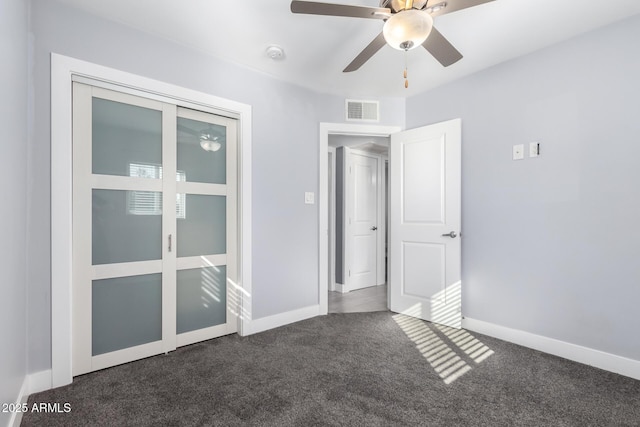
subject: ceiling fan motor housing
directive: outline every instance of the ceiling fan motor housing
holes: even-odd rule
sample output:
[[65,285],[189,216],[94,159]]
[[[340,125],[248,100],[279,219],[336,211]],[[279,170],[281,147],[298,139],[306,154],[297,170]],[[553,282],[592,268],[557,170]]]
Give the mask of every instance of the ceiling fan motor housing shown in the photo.
[[[380,8],[390,8],[393,14],[406,9],[406,0],[380,0]],[[427,0],[414,0],[412,8],[420,10],[424,8],[427,4]]]

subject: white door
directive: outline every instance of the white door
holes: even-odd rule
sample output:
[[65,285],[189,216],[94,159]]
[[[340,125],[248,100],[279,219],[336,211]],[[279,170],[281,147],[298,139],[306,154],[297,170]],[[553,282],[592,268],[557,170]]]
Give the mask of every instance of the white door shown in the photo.
[[75,83],[73,89],[73,376],[173,350],[178,346],[234,332],[237,328],[233,283],[237,282],[236,243],[236,123],[233,119],[181,108],[168,103]]
[[349,291],[377,285],[377,278],[378,212],[378,158],[349,150],[348,161],[349,168],[347,201],[349,214],[347,248],[348,255],[347,268],[347,282]]
[[457,119],[391,135],[390,160],[390,279],[389,283],[390,307],[392,311],[457,328],[461,328],[461,243],[460,239],[461,217],[461,120]]

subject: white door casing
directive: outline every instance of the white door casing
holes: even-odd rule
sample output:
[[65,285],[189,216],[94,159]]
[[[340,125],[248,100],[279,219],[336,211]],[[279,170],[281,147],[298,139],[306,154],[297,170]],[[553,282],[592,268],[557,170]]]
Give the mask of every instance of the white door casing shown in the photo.
[[363,152],[355,151],[345,147],[346,161],[348,168],[347,190],[345,194],[347,207],[347,240],[346,244],[347,262],[347,289],[354,290],[377,285],[378,247],[379,222],[378,215],[378,193],[379,181],[378,176],[379,158]]
[[328,287],[329,291],[336,291],[336,264],[335,260],[336,242],[336,171],[336,151],[335,147],[328,147],[328,228],[329,232],[328,239],[328,249],[327,253],[328,259]]
[[106,88],[117,88],[128,93],[144,93],[153,99],[174,101],[179,105],[239,119],[238,174],[239,179],[238,224],[239,273],[238,282],[234,286],[241,297],[241,315],[237,317],[240,335],[250,333],[252,284],[251,277],[252,231],[251,208],[252,110],[250,105],[174,85],[123,71],[58,54],[51,53],[51,205],[52,221],[51,242],[51,366],[51,387],[59,387],[72,383],[72,230],[72,81],[84,81]]
[[461,119],[450,121],[410,130],[391,135],[390,160],[390,307],[392,311],[457,328],[461,328],[461,241],[460,237],[461,221]]
[[[326,174],[328,170],[327,162],[328,158],[327,154],[329,146],[329,139],[330,135],[346,135],[361,136],[388,137],[392,134],[401,130],[400,126],[391,126],[367,124],[337,123],[333,123],[321,122],[319,128],[318,162],[319,178],[319,183],[327,182]],[[321,185],[319,188],[319,220],[318,225],[319,259],[318,288],[319,314],[323,315],[328,313],[328,284],[327,271],[328,257],[323,254],[328,254],[329,237],[328,214],[328,187]]]

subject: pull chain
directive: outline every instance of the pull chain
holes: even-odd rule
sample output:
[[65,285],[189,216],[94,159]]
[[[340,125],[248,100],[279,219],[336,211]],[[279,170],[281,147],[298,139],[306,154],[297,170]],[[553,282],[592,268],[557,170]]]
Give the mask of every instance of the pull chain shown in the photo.
[[407,77],[408,73],[407,60],[407,50],[405,50],[405,67],[404,71],[403,76],[405,80],[404,87],[405,85],[405,89],[408,88],[408,81]]

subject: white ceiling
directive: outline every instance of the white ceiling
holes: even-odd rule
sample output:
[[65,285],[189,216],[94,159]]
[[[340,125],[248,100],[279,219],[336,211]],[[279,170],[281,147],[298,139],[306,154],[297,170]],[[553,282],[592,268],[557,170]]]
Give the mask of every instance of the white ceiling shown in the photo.
[[[209,0],[60,0],[70,5],[226,60],[320,92],[352,97],[407,97],[454,80],[515,57],[520,56],[607,24],[640,13],[640,0],[499,0],[435,18],[435,26],[464,56],[463,60],[445,69],[421,47],[407,53],[409,89],[405,89],[402,74],[405,62],[404,53],[385,46],[359,70],[351,73],[342,73],[343,68],[381,31],[383,22],[379,20],[291,14],[289,0],[252,0],[236,2]],[[267,57],[265,50],[269,44],[277,44],[285,50],[286,59],[276,62]],[[376,0],[330,0],[335,3],[375,6],[380,3]]]

